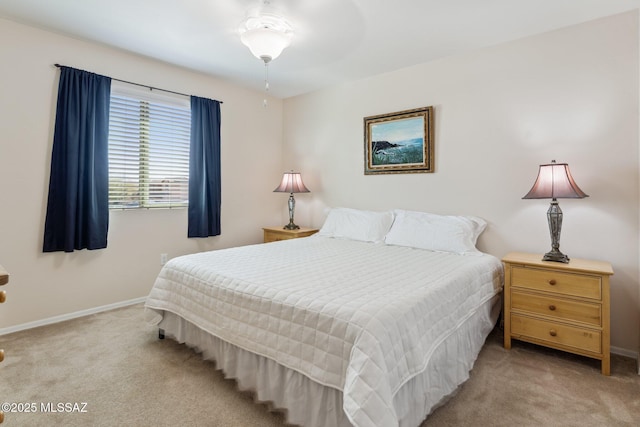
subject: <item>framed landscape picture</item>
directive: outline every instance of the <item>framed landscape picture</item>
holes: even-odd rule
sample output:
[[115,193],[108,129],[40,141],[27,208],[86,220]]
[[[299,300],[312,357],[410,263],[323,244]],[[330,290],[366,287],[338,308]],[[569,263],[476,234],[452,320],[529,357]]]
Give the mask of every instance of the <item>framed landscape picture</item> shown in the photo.
[[427,107],[368,117],[364,118],[365,167],[364,171],[366,175],[375,174],[408,173],[429,173],[434,171],[433,146],[433,107]]

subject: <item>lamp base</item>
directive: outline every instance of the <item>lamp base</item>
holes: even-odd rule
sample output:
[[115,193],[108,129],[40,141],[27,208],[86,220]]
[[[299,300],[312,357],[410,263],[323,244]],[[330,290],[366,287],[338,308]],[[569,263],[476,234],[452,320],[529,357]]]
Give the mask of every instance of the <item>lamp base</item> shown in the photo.
[[553,250],[543,255],[542,261],[551,261],[556,262],[569,263],[570,259],[568,256],[556,250]]
[[565,263],[569,263],[569,257],[561,252],[559,251],[560,243],[560,236],[562,224],[563,214],[557,201],[554,197],[547,212],[547,216],[549,227],[552,244],[551,245],[551,251],[547,252],[543,257],[542,261],[549,261]]
[[298,225],[294,224],[294,218],[295,200],[292,192],[290,195],[288,202],[289,214],[289,223],[283,227],[283,229],[290,230],[296,230],[300,228]]

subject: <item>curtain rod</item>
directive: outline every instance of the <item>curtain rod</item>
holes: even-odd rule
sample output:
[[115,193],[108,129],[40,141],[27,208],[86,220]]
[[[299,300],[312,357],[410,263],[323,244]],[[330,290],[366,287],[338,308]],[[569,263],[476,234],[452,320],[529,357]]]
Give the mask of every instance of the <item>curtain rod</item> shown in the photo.
[[[190,95],[174,91],[163,89],[146,85],[133,82],[115,78],[109,77],[113,80],[125,83],[143,87],[147,88],[151,90],[157,90],[174,94],[189,97],[192,95]],[[53,64],[58,68],[64,66],[57,63]],[[222,105],[223,101],[217,101]],[[73,67],[68,67],[71,68]]]

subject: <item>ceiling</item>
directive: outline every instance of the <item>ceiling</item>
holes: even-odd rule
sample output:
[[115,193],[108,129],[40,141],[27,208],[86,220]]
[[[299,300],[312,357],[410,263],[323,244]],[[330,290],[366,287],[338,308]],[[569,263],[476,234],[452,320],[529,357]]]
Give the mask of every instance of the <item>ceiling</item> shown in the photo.
[[[426,62],[436,59],[623,12],[640,7],[640,0],[314,0],[270,0],[271,7],[279,9],[294,27],[294,37],[291,45],[269,67],[270,94],[285,98],[329,86]],[[90,40],[198,71],[258,90],[264,89],[264,67],[239,40],[238,29],[248,10],[263,4],[261,0],[0,0],[0,17],[82,39]]]

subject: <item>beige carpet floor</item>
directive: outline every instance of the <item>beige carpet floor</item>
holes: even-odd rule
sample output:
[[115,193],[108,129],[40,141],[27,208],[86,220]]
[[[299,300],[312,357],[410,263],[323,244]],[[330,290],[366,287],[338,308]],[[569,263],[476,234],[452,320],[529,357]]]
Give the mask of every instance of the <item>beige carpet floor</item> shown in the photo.
[[[204,361],[192,350],[169,339],[158,341],[155,328],[145,324],[142,306],[137,305],[0,337],[0,348],[5,348],[6,358],[0,365],[0,402],[7,402],[24,412],[6,412],[3,426],[177,426],[272,427],[285,425],[283,413],[269,411],[268,405],[255,403],[251,394],[239,392],[233,380],[226,380],[213,363]],[[640,426],[640,377],[637,373],[635,360],[613,355],[611,377],[601,376],[597,361],[518,342],[509,351],[503,350],[501,331],[497,328],[490,336],[477,361],[469,379],[447,403],[433,412],[421,426]]]

